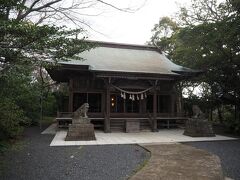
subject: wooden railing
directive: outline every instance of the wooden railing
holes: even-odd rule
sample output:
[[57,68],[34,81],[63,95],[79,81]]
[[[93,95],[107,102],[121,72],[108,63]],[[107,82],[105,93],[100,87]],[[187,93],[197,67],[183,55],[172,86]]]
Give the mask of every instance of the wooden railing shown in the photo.
[[[56,119],[58,127],[61,128],[67,128],[72,122],[73,113],[71,112],[58,112],[57,115]],[[101,116],[101,114],[99,115],[94,114],[96,113],[89,113],[89,118],[94,125],[94,127],[99,128],[103,128],[103,124],[105,123],[100,123],[100,121],[104,121],[104,117]]]
[[[158,113],[156,118],[158,123],[156,123],[162,125],[165,127],[169,128],[177,124],[176,121],[181,123],[178,124],[184,124],[184,123],[187,118],[183,116],[183,113],[177,113],[173,114],[165,113]],[[123,114],[119,113],[115,114],[111,113],[110,116],[110,124],[114,122],[112,121],[117,121],[121,119],[123,120],[132,119],[138,119],[144,121],[144,120],[148,121],[150,126],[151,130],[153,130],[153,125],[154,125],[153,121],[153,117],[151,113],[139,114]],[[72,122],[72,118],[73,114],[72,112],[59,112],[58,111],[56,120],[58,124],[58,127],[68,127],[68,125]],[[89,117],[92,121],[92,122],[95,126],[95,127],[103,129],[105,117],[101,114],[92,113],[88,113]]]

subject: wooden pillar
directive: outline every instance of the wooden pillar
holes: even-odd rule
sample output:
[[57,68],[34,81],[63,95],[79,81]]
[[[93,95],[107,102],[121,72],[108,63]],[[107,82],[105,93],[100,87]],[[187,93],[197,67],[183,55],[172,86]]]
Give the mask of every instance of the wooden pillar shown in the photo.
[[153,117],[152,126],[152,130],[153,132],[157,132],[157,95],[156,86],[154,86],[153,93]]
[[69,112],[73,112],[73,79],[70,79],[69,82],[69,101],[68,110]]
[[171,107],[170,113],[171,111],[171,116],[173,117],[175,113],[175,94],[171,94],[171,106],[170,109]]
[[182,100],[181,95],[177,94],[175,97],[177,106],[176,109],[177,114],[181,116],[183,115],[182,112],[183,112],[182,109]]
[[106,85],[106,89],[105,104],[105,112],[104,127],[104,131],[105,133],[109,133],[111,132],[110,127],[110,80],[105,83]]
[[147,111],[144,110],[144,104],[142,100],[137,101],[139,102],[140,114],[145,114],[143,113]]

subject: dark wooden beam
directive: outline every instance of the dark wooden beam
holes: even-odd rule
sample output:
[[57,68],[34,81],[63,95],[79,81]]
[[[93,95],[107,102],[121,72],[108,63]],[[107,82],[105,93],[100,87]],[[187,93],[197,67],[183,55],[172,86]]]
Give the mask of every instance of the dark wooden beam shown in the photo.
[[171,96],[171,116],[174,116],[175,110],[175,104],[176,98],[174,97],[176,97],[174,93],[172,93]]
[[180,75],[170,74],[162,74],[148,73],[144,73],[128,72],[124,72],[106,71],[100,71],[102,72],[96,71],[91,71],[96,74],[96,77],[102,78],[106,78],[110,77],[114,79],[121,79],[138,80],[153,80],[153,81],[157,80],[161,80],[166,81],[164,80],[170,81],[174,80]]
[[155,84],[153,91],[153,113],[152,126],[152,130],[153,132],[157,132],[157,93],[156,86]]
[[107,79],[105,79],[106,90],[105,101],[105,111],[104,115],[105,113],[104,126],[104,131],[105,133],[109,133],[111,132],[110,127],[110,83],[111,79],[109,78]]
[[69,81],[69,104],[68,108],[69,112],[73,112],[73,80],[72,77]]

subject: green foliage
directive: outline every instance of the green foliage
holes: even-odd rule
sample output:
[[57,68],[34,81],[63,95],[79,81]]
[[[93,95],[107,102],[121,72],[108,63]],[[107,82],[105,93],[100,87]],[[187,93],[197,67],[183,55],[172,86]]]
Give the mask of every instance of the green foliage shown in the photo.
[[28,66],[18,65],[20,66],[13,66],[2,76],[0,76],[0,82],[1,88],[0,97],[4,98],[8,98],[14,100],[14,101],[18,107],[21,107],[25,113],[29,118],[33,118],[38,117],[33,113],[37,113],[35,112],[38,107],[39,95],[37,87],[37,84],[32,81],[32,67]]
[[0,119],[0,128],[2,132],[2,138],[7,137],[7,138],[11,138],[15,137],[21,133],[23,129],[22,126],[22,125],[26,123],[27,121],[26,117],[24,117],[24,112],[10,99],[3,99],[5,100],[1,100],[0,107],[1,116]]
[[42,122],[42,124],[48,126],[52,124],[55,119],[56,115],[55,113],[54,116],[48,116],[44,115]]
[[236,115],[235,112],[235,107],[231,105],[226,105],[224,106],[223,107],[223,123],[227,128],[227,130],[235,133],[239,135],[240,133],[240,121],[236,121],[234,116]]
[[14,63],[39,63],[36,61],[50,59],[55,62],[62,60],[67,57],[72,57],[80,59],[74,55],[92,47],[89,44],[84,42],[83,39],[78,39],[70,38],[83,31],[80,29],[68,30],[64,27],[59,27],[43,25],[41,26],[33,24],[29,22],[20,21],[12,20],[7,21],[0,21],[0,40],[1,38],[0,55],[1,57],[0,62],[2,62],[5,68],[10,62],[10,65]]
[[173,51],[174,47],[172,43],[173,34],[175,34],[179,29],[179,28],[176,22],[172,19],[168,17],[162,17],[161,19],[160,17],[159,23],[154,25],[154,28],[152,29],[153,35],[149,44],[156,45],[154,46],[160,47],[161,50],[169,54]]
[[[5,142],[0,140],[0,155],[5,152],[8,148],[8,144]],[[0,164],[0,171],[1,169],[1,162]],[[1,174],[0,173],[0,175],[1,175]]]
[[[160,20],[158,25],[154,26],[151,43],[157,45],[162,48],[163,51],[167,52],[168,56],[177,63],[184,66],[196,69],[200,69],[204,71],[204,74],[190,83],[186,83],[184,82],[180,84],[180,90],[188,86],[195,86],[196,83],[200,84],[204,83],[208,90],[203,93],[200,102],[204,102],[205,106],[203,109],[214,109],[226,101],[219,97],[230,94],[233,99],[231,103],[240,106],[240,32],[240,22],[239,5],[238,1],[221,1],[221,2],[214,0],[192,0],[192,3],[190,7],[181,7],[178,15],[179,19],[175,20],[165,17]],[[172,29],[171,35],[164,35],[166,29]],[[189,97],[190,101],[194,102],[194,97]],[[240,121],[239,119],[233,120],[234,121]],[[209,108],[209,102],[211,103]]]
[[[58,1],[49,3],[41,2],[42,5],[35,6],[39,1],[33,2],[32,6],[27,6],[26,1],[18,0],[1,0],[0,7],[0,100],[0,132],[3,132],[2,136],[13,138],[20,134],[23,126],[29,123],[38,122],[40,117],[40,110],[42,105],[43,111],[48,115],[52,115],[56,110],[56,102],[54,96],[53,97],[49,79],[42,77],[42,69],[46,66],[56,65],[58,61],[68,58],[82,59],[74,54],[76,54],[94,47],[90,43],[86,43],[83,38],[79,39],[75,37],[84,31],[80,28],[71,30],[64,27],[59,27],[51,25],[42,25],[31,22],[31,17],[34,13],[46,10],[52,5]],[[50,59],[52,63],[50,64]]]
[[56,116],[57,108],[57,102],[55,96],[51,93],[49,94],[48,95],[43,102],[43,108],[44,116]]
[[30,69],[23,67],[19,66],[15,67],[12,66],[7,73],[0,77],[0,84],[1,88],[0,95],[1,100],[0,103],[0,114],[1,112],[0,121],[0,127],[5,137],[12,138],[20,134],[24,125],[28,125],[30,122],[30,120],[38,117],[38,94],[36,90],[35,86],[31,81],[31,73]]

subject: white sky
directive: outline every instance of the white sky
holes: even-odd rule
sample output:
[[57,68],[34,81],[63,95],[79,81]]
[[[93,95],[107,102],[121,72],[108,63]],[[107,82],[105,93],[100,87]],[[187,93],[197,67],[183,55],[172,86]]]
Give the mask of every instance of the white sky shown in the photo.
[[[88,29],[88,35],[89,39],[95,40],[115,42],[122,43],[139,44],[143,44],[150,39],[151,35],[152,35],[151,30],[153,28],[154,24],[158,23],[160,17],[165,16],[174,16],[174,14],[178,9],[180,3],[181,5],[190,3],[190,0],[147,0],[146,2],[143,0],[123,0],[119,1],[115,0],[105,0],[118,7],[138,7],[146,3],[141,9],[133,13],[122,12],[105,6],[100,8],[98,6],[99,12],[103,12],[101,15],[92,17],[86,16],[83,17],[85,22],[89,24],[92,28],[101,33],[98,33],[92,30]],[[87,10],[86,12],[90,12],[92,10]],[[96,12],[96,7],[93,11]]]

